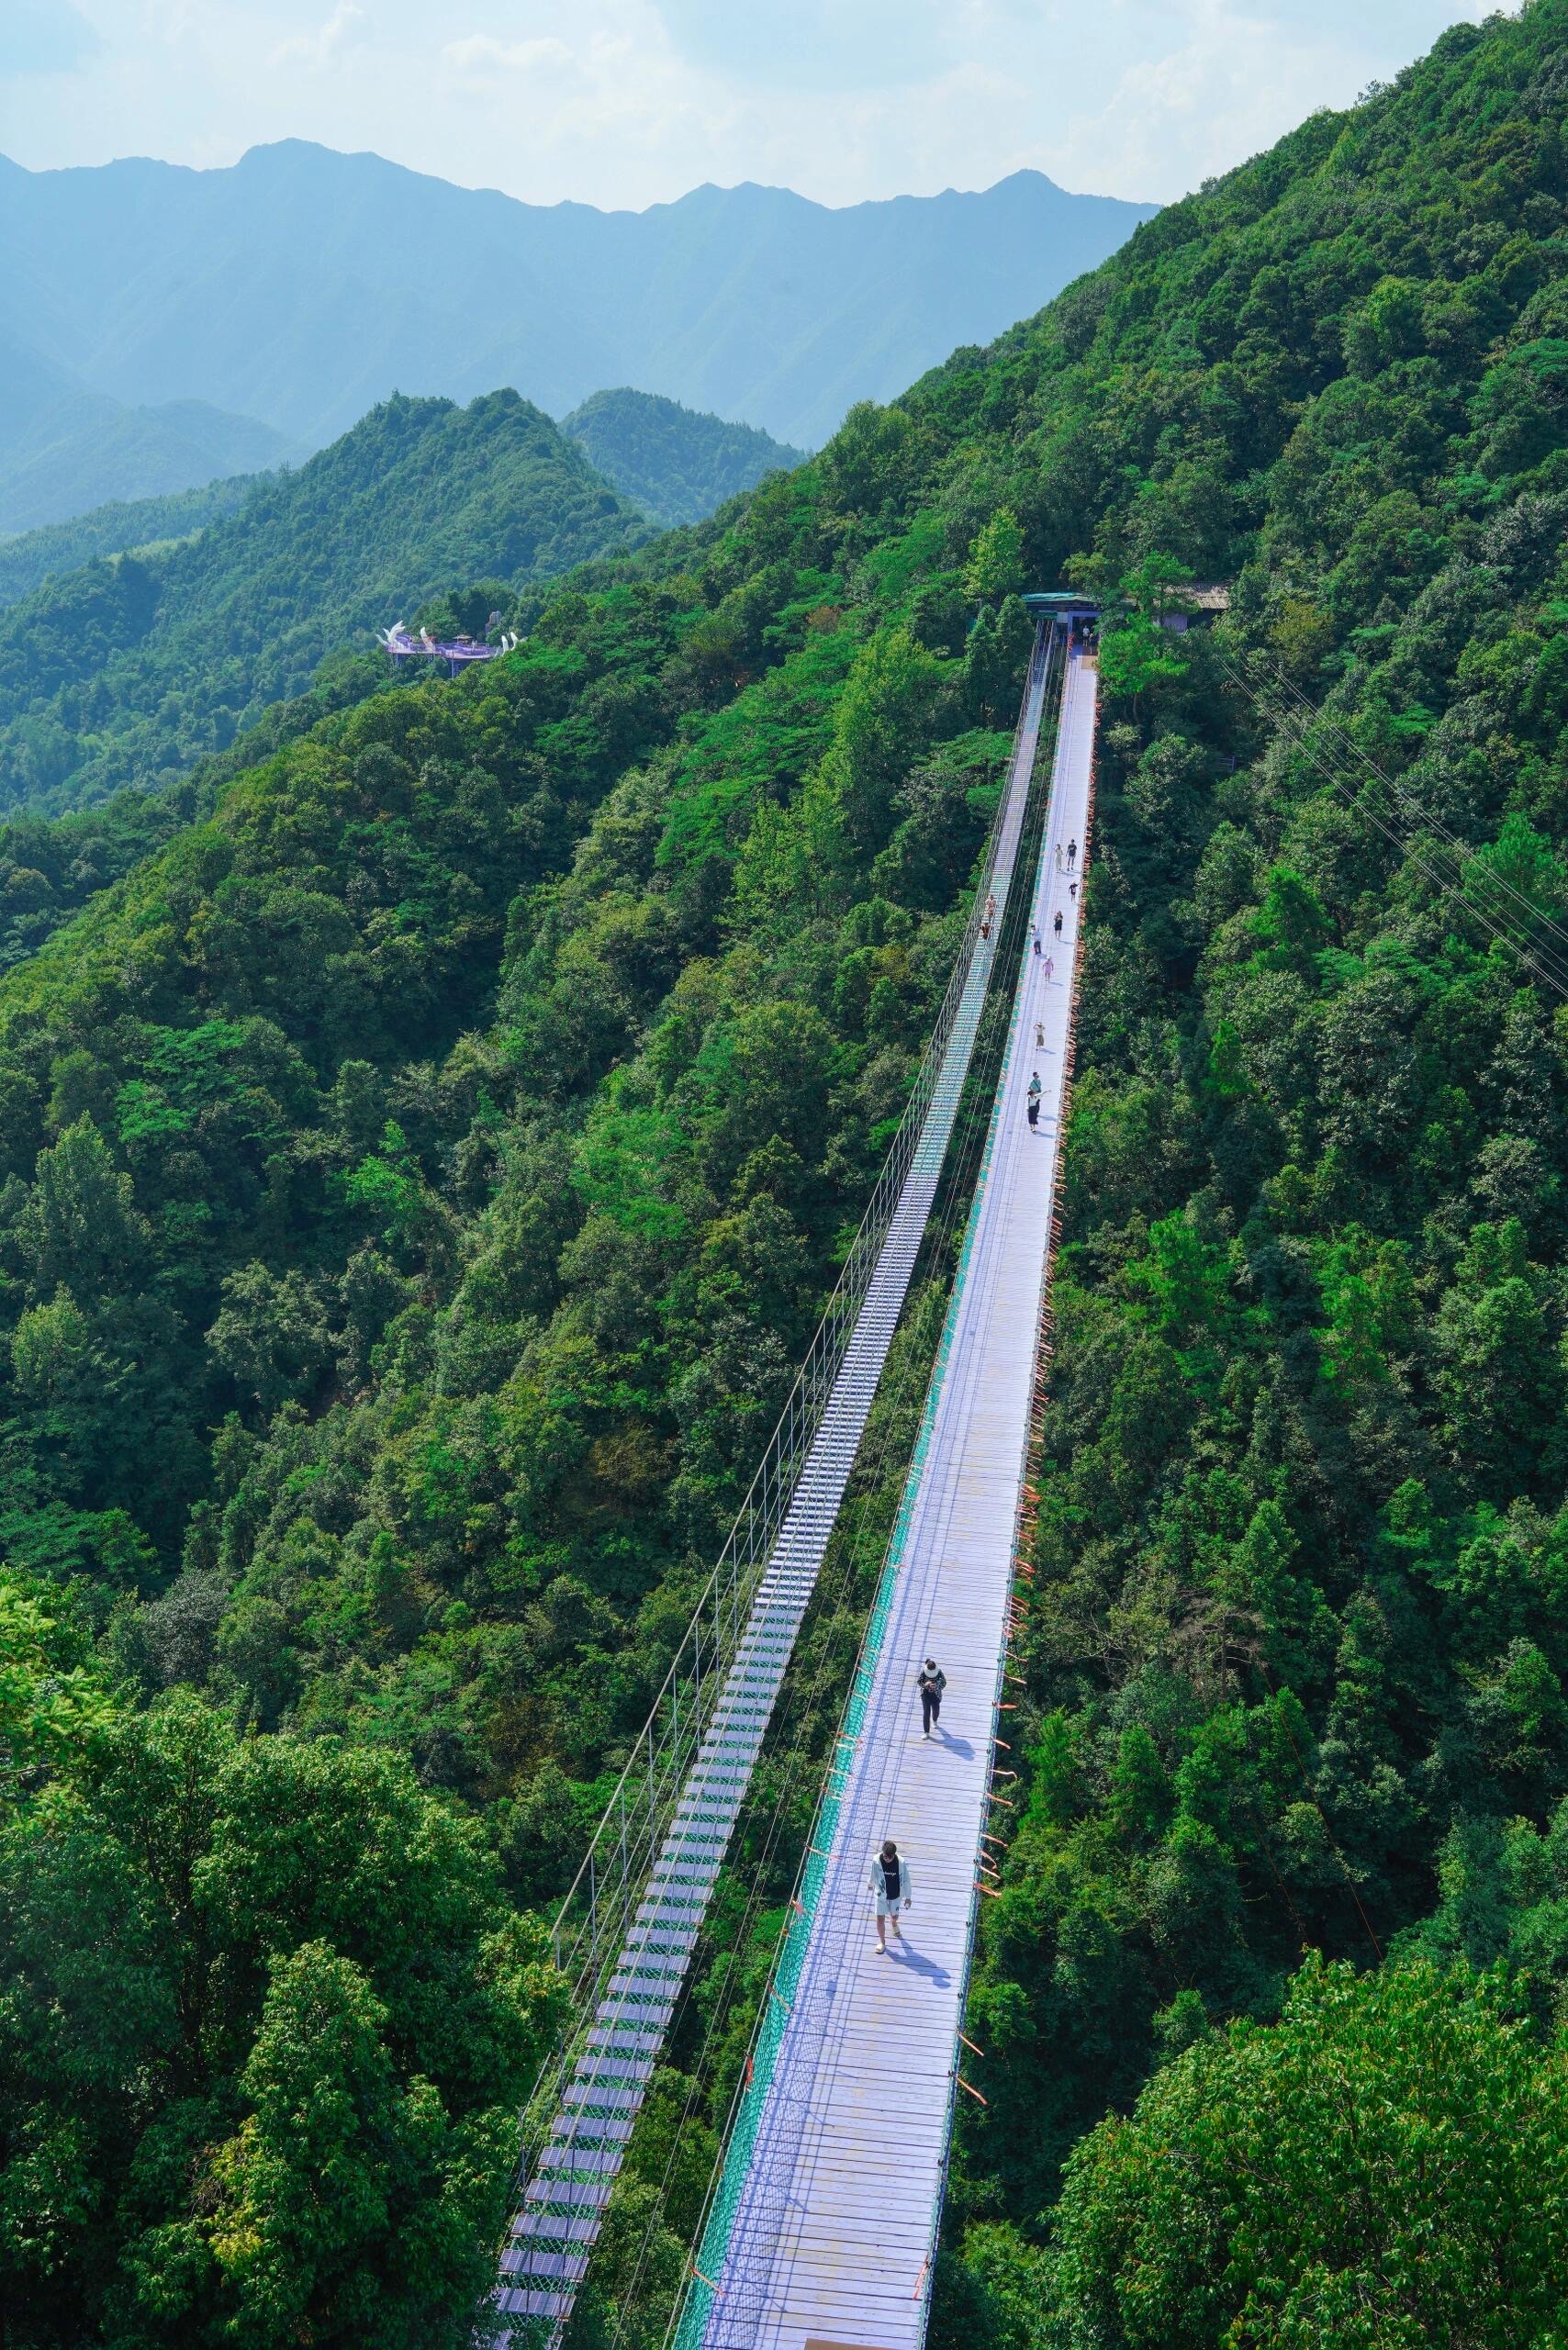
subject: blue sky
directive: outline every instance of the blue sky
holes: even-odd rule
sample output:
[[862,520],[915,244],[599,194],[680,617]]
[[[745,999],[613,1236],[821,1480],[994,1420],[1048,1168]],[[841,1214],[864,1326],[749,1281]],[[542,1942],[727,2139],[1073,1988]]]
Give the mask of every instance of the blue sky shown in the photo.
[[1480,19],[1490,0],[0,0],[0,150],[35,169],[144,153],[199,166],[232,162],[248,145],[292,135],[378,153],[466,185],[496,185],[524,198],[644,207],[706,180],[783,183],[828,203],[988,184],[1028,165],[1073,188],[1164,201],[1262,147],[1317,105],[1342,105],[1418,53],[1450,22]]

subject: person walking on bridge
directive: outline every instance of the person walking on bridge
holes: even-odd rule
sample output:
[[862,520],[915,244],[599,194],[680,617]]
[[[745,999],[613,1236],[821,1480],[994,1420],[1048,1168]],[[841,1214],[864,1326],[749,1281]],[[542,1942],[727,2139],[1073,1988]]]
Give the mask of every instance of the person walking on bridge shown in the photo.
[[900,1855],[895,1841],[890,1837],[884,1841],[879,1852],[872,1858],[868,1887],[874,1897],[875,1917],[879,1951],[886,1951],[886,1923],[890,1917],[894,1937],[902,1939],[897,1913],[910,1906],[912,1881],[908,1863]]
[[1076,861],[1078,846],[1075,837],[1069,844],[1067,854],[1067,867],[1070,872],[1073,870]]
[[922,1707],[924,1738],[929,1740],[934,1723],[939,1722],[942,1695],[946,1685],[946,1675],[929,1656],[916,1680]]
[[1059,910],[1055,913],[1053,927],[1054,935],[1059,938],[1062,930],[1063,921],[1063,912]]
[[1032,1075],[1027,1093],[1026,1107],[1027,1119],[1031,1129],[1036,1128],[1042,1092],[1041,1081],[1036,1069]]

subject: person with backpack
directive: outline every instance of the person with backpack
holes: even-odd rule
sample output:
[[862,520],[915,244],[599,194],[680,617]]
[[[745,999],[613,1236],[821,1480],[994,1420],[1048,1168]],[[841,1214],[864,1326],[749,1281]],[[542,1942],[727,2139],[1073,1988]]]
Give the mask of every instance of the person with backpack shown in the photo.
[[886,1951],[886,1924],[890,1917],[894,1937],[902,1939],[897,1913],[910,1906],[912,1879],[908,1864],[900,1854],[894,1839],[886,1839],[871,1863],[868,1889],[873,1895],[879,1951]]
[[934,1723],[939,1720],[942,1694],[946,1685],[945,1674],[928,1656],[915,1684],[920,1696],[923,1718],[923,1733],[926,1740],[930,1738]]

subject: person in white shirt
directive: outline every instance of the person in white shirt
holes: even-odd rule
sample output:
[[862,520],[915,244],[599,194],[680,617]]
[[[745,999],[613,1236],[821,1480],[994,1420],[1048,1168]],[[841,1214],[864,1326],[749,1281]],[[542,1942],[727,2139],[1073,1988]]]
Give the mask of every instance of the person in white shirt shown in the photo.
[[897,1914],[910,1906],[912,1881],[908,1863],[900,1855],[895,1841],[889,1837],[872,1861],[868,1889],[873,1894],[879,1951],[886,1952],[886,1923],[890,1917],[894,1937],[902,1938]]

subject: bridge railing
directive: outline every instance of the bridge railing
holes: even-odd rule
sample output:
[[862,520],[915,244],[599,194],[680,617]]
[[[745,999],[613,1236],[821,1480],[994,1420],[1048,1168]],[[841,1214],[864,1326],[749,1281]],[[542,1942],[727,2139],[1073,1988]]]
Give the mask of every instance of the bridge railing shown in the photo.
[[[568,2028],[541,2070],[523,2116],[522,2170],[544,2133],[634,1918],[753,1609],[753,1603],[823,1417],[915,1152],[981,934],[1009,795],[1004,788],[981,856],[970,912],[925,1050],[879,1177],[828,1303],[757,1470],[552,1929],[554,1963],[568,1984]],[[1053,638],[1043,630],[1037,637],[1021,703],[1020,719],[1051,655]]]
[[[827,1860],[853,1751],[861,1732],[913,1505],[918,1475],[931,1443],[936,1404],[973,1245],[972,1225],[964,1238],[909,1468],[825,1779],[809,1844],[801,1858],[790,1904],[790,1917],[773,1961],[768,1997],[760,2004],[745,2066],[736,2083],[724,2134],[725,2156],[711,2181],[698,2232],[698,2248],[666,2334],[666,2350],[701,2350],[714,2303],[714,2281],[744,2183],[758,2160],[757,2136],[775,2065],[827,1878]],[[760,2311],[756,2279],[741,2274],[729,2279],[726,2314],[737,2341],[747,2339]],[[975,1179],[977,1192],[983,1187],[990,1158],[989,1143]],[[976,924],[985,903],[984,886],[977,897]],[[1037,672],[1032,663],[1025,704]],[[1058,643],[1054,634],[1047,639],[1047,652]]]

